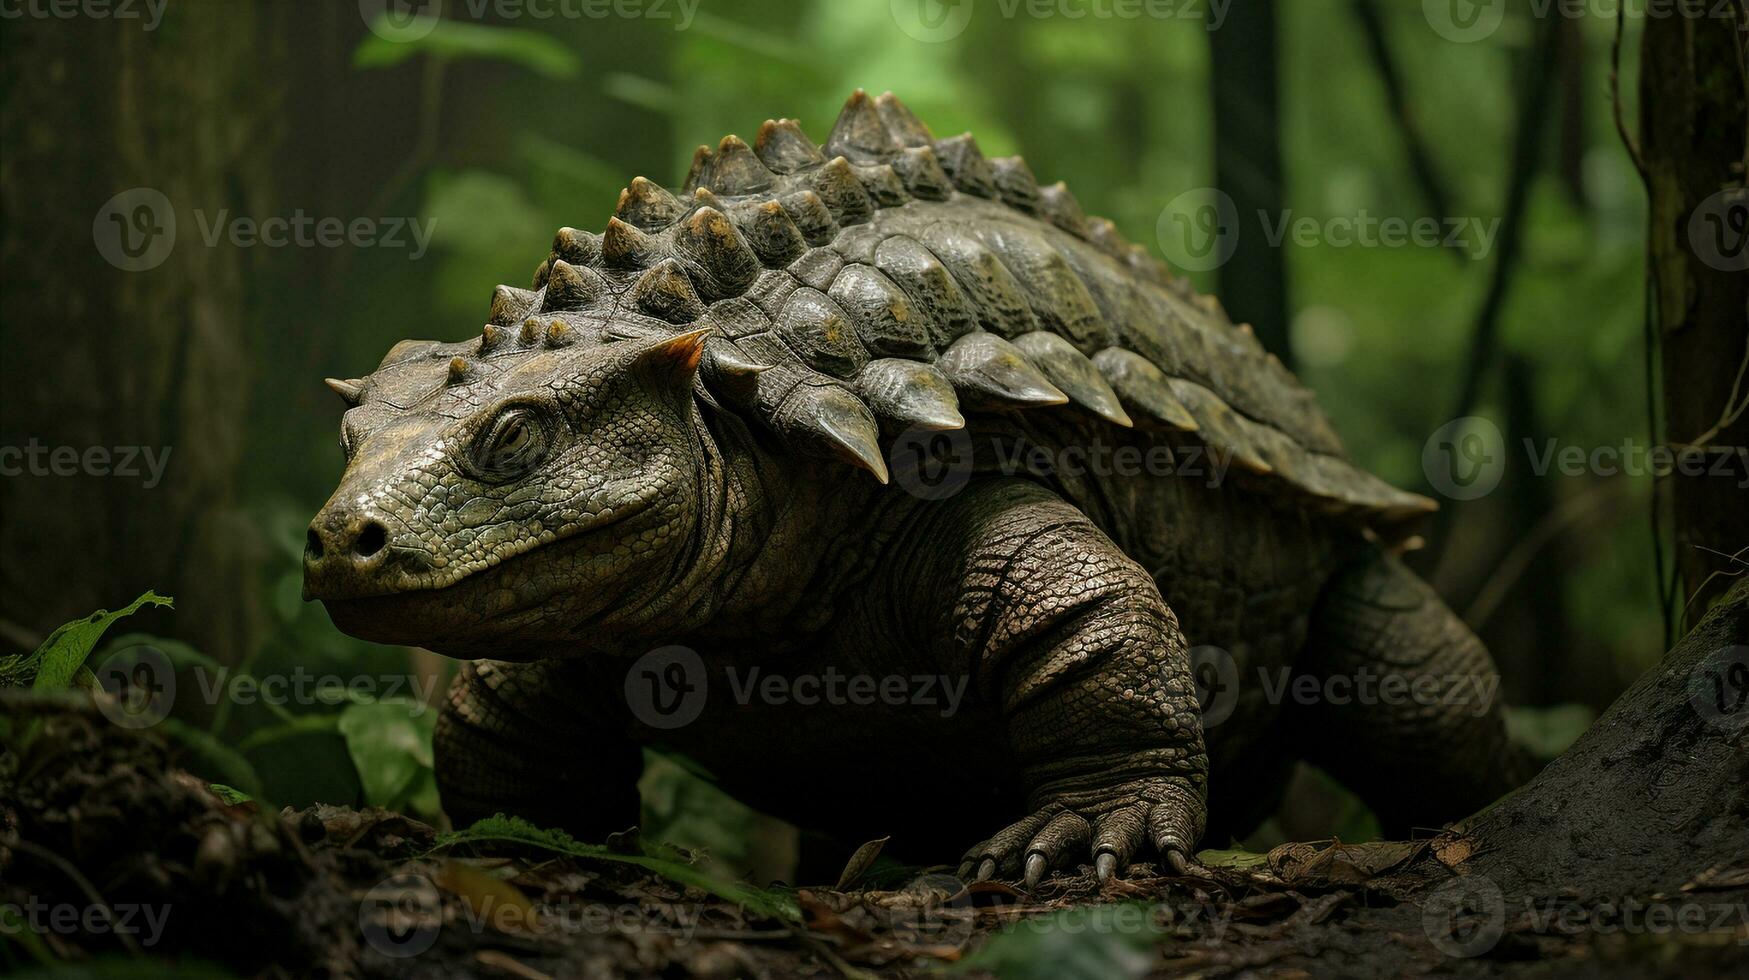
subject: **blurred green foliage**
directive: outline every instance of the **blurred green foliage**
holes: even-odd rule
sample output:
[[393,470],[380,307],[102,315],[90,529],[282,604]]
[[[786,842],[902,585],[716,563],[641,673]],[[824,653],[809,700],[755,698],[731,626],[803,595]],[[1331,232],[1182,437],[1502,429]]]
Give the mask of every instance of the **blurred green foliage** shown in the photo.
[[955,964],[953,973],[988,973],[1006,980],[1105,980],[1109,978],[1137,978],[1149,974],[1156,960],[1154,946],[1167,936],[1156,920],[1158,906],[1133,902],[1065,908],[1040,917],[1021,919],[992,936],[970,956]]
[[754,888],[709,873],[666,844],[633,833],[630,840],[615,842],[618,847],[579,842],[562,831],[539,828],[524,820],[500,814],[479,820],[466,829],[441,834],[432,851],[447,850],[478,842],[520,844],[567,856],[633,865],[654,872],[673,881],[701,889],[765,917],[784,922],[798,922],[802,916],[792,894]]
[[354,51],[352,63],[357,68],[380,68],[393,66],[418,56],[444,60],[467,59],[492,59],[514,64],[547,78],[570,79],[580,71],[580,62],[574,51],[548,35],[530,30],[476,25],[440,17],[417,18],[400,30],[390,25],[390,19],[386,13],[371,21],[371,33]]

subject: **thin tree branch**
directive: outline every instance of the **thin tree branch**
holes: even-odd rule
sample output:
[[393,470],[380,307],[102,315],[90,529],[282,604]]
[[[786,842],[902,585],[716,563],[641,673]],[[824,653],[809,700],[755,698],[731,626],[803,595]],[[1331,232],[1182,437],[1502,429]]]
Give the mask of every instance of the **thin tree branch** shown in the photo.
[[1500,314],[1519,264],[1518,260],[1530,187],[1538,170],[1545,121],[1550,100],[1546,97],[1556,36],[1552,21],[1544,25],[1531,55],[1515,134],[1507,190],[1493,272],[1470,338],[1462,384],[1451,418],[1469,416],[1478,400],[1485,375],[1494,362]]
[[[1487,289],[1477,313],[1469,342],[1459,394],[1449,418],[1456,419],[1472,415],[1488,370],[1495,364],[1499,322],[1504,303],[1518,268],[1529,191],[1539,167],[1544,126],[1550,101],[1547,92],[1558,34],[1553,20],[1544,21],[1529,59],[1514,137],[1506,194],[1499,233],[1499,243]],[[1447,545],[1456,507],[1443,507],[1436,518],[1428,567],[1437,567]]]
[[[1643,303],[1644,389],[1649,440],[1653,444],[1660,443],[1661,427],[1658,420],[1656,311],[1654,302],[1655,276],[1649,246],[1644,265],[1646,289]],[[1649,527],[1654,560],[1655,585],[1666,645],[1674,644],[1674,618],[1671,611],[1672,586],[1665,570],[1662,518],[1662,479],[1653,473],[1649,503]],[[1649,199],[1651,190],[1648,173],[1637,141],[1629,129],[1625,118],[1620,82],[1621,52],[1625,35],[1625,7],[1618,7],[1615,32],[1612,40],[1610,81],[1613,120],[1620,140],[1636,170]]]
[[[1385,25],[1375,0],[1354,0],[1353,8],[1375,70],[1378,75],[1414,174],[1432,216],[1443,219],[1452,216],[1452,198],[1435,164],[1409,102],[1403,81],[1390,47]],[[1454,244],[1449,250],[1454,259],[1463,261],[1463,251]]]
[[1643,184],[1647,181],[1648,175],[1636,140],[1629,130],[1625,119],[1621,95],[1620,78],[1621,53],[1625,30],[1625,4],[1618,6],[1616,14],[1616,29],[1612,40],[1610,81],[1613,121],[1619,137]]

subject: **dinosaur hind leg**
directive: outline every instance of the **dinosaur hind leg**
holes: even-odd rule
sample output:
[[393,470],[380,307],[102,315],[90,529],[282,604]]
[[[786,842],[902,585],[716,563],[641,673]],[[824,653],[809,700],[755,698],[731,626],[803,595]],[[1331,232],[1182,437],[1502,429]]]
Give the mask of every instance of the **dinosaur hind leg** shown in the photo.
[[1529,779],[1536,767],[1526,750],[1507,739],[1502,716],[1498,671],[1483,644],[1426,584],[1393,558],[1376,553],[1337,575],[1325,590],[1313,615],[1303,671],[1318,679],[1314,695],[1296,712],[1307,757],[1360,795],[1379,817],[1388,835],[1405,836],[1414,828],[1434,828],[1469,815]]

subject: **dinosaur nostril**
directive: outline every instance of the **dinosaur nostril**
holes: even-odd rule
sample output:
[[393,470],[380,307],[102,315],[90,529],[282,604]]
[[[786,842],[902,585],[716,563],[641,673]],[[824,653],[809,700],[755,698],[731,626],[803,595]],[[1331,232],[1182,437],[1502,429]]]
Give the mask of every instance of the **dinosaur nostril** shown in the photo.
[[324,548],[320,537],[316,529],[312,527],[307,530],[306,543],[306,557],[313,559],[319,559],[323,556]]
[[382,525],[375,521],[370,521],[364,527],[359,534],[354,544],[353,550],[359,557],[369,557],[382,549],[386,543],[386,533]]

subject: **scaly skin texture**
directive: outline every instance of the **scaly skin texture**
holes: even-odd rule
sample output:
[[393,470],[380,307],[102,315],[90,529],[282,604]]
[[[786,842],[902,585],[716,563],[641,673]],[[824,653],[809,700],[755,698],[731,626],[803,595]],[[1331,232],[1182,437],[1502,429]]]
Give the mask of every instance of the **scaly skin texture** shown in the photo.
[[[1485,653],[1451,613],[1377,547],[1430,505],[1351,466],[1308,392],[1244,331],[1056,188],[1039,188],[1018,158],[985,162],[968,136],[936,141],[896,100],[856,93],[821,151],[789,121],[764,126],[755,149],[732,137],[699,155],[683,199],[639,178],[602,236],[562,229],[530,292],[499,287],[488,324],[473,343],[402,342],[368,378],[329,382],[351,405],[341,425],[348,469],[308,534],[305,588],[347,632],[469,659],[437,728],[438,776],[446,808],[459,823],[503,810],[594,838],[636,822],[639,746],[658,744],[687,755],[751,805],[857,840],[884,835],[922,858],[959,850],[966,874],[1025,878],[1085,859],[1104,877],[1147,854],[1182,870],[1200,839],[1244,833],[1276,804],[1287,768],[1302,754],[1345,777],[1394,823],[1439,823],[1481,805],[1522,777],[1492,704],[1298,703],[1268,678],[1395,671],[1444,690],[1491,671]],[[1192,648],[1215,648],[1216,684],[1193,683]]]

